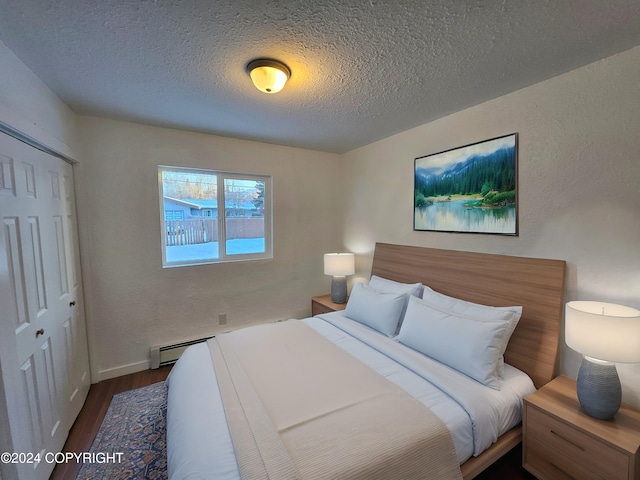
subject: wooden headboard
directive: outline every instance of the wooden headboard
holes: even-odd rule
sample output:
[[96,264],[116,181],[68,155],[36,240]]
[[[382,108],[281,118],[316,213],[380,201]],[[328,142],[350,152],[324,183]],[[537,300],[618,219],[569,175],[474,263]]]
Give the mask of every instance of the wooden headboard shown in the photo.
[[565,261],[457,251],[376,243],[371,274],[406,283],[420,282],[441,293],[476,303],[495,306],[521,305],[524,311],[505,353],[505,361],[528,374],[538,388],[554,378],[562,313],[566,263]]

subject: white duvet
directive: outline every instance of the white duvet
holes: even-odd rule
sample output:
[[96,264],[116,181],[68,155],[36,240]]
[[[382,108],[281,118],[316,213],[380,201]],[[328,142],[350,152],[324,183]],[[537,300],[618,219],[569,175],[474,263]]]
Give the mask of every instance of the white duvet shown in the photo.
[[[446,424],[452,435],[459,463],[483,452],[503,433],[520,423],[522,399],[536,389],[527,375],[511,366],[505,365],[504,377],[500,383],[500,390],[494,390],[365,326],[335,312],[301,320],[331,341],[407,392],[428,407]],[[208,348],[205,342],[189,347],[177,362],[167,380],[168,390],[167,434],[168,472],[170,480],[193,480],[198,479],[239,480],[240,476]]]

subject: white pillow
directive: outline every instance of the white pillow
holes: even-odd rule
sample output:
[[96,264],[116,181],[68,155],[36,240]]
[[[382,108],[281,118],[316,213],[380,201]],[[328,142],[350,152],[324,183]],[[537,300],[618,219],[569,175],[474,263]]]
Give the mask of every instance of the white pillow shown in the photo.
[[407,294],[403,293],[398,293],[382,292],[361,283],[356,283],[353,288],[346,307],[344,311],[344,316],[370,327],[388,336],[394,336],[402,313],[406,303]]
[[427,304],[439,309],[445,311],[460,315],[480,321],[509,320],[509,326],[503,338],[500,348],[500,356],[498,368],[498,373],[502,378],[504,371],[504,355],[510,339],[517,326],[523,310],[522,306],[494,307],[475,303],[448,296],[435,291],[425,286],[423,291],[422,298]]
[[383,292],[401,293],[405,293],[419,297],[421,296],[423,288],[422,283],[416,283],[412,284],[402,283],[374,275],[373,275],[369,282],[369,286]]
[[509,326],[509,320],[492,320],[480,321],[436,309],[417,298],[410,297],[404,321],[397,339],[401,343],[455,369],[487,386],[497,390],[501,389],[497,372],[502,338]]
[[398,333],[402,323],[409,297],[412,295],[419,298],[422,293],[423,287],[422,283],[416,283],[412,284],[402,283],[374,275],[373,275],[368,283],[370,287],[382,292],[393,293],[402,293],[407,295],[404,308],[403,308],[397,328],[394,334]]

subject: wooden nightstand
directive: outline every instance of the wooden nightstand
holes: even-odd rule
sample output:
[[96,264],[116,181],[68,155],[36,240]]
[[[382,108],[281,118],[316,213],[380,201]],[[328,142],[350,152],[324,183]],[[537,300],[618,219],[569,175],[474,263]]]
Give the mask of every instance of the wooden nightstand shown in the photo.
[[640,411],[623,403],[619,411],[612,420],[599,420],[591,417],[581,411],[577,398],[575,381],[565,376],[559,376],[534,393],[525,398],[523,414],[523,467],[538,478],[553,480],[571,479],[640,480]]
[[312,297],[312,316],[324,313],[328,313],[336,311],[344,310],[346,307],[346,302],[342,304],[336,304],[331,301],[331,294],[325,295]]

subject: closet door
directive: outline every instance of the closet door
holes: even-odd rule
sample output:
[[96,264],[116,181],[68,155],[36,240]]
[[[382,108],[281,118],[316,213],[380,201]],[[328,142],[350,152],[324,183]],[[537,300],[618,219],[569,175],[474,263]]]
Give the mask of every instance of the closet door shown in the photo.
[[0,134],[0,302],[0,362],[5,401],[0,412],[0,421],[5,415],[10,428],[11,452],[33,455],[34,463],[14,465],[19,479],[47,479],[55,464],[45,461],[45,453],[61,451],[71,426],[84,402],[90,382],[76,230],[72,167],[64,161],[27,145],[5,134]]

